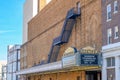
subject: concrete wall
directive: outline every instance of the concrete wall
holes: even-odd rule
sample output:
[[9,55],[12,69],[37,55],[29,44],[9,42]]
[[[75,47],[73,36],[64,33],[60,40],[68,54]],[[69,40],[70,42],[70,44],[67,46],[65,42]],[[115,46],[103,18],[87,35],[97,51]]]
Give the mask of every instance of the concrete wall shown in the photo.
[[26,0],[24,4],[23,13],[23,45],[26,41],[27,43],[28,37],[28,22],[40,11],[52,0]]
[[27,39],[28,33],[28,22],[37,14],[38,10],[38,0],[26,0],[24,4],[23,15],[23,43],[27,42],[28,38]]

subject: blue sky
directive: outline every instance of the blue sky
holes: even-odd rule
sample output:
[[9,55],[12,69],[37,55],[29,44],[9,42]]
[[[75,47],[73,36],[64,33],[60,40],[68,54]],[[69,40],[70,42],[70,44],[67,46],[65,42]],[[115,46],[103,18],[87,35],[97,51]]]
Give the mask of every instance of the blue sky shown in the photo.
[[7,58],[7,46],[11,44],[21,44],[22,42],[22,22],[23,18],[22,20],[23,16],[23,5],[25,0],[0,0],[0,60],[6,60]]

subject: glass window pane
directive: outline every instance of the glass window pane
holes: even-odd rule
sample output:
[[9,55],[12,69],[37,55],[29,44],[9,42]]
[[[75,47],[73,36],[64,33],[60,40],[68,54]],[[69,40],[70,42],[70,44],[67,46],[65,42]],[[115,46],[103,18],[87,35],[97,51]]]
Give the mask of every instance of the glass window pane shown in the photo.
[[115,29],[114,33],[115,31],[115,39],[119,37],[118,27],[117,25],[114,29]]
[[110,19],[111,19],[111,4],[108,4],[107,7],[107,20]]
[[112,43],[112,29],[111,28],[107,30],[107,42],[108,44]]
[[112,66],[115,66],[115,58],[113,56],[112,61]]
[[110,67],[111,65],[111,58],[107,58],[107,67]]
[[114,12],[117,12],[118,10],[118,5],[117,1],[114,1]]

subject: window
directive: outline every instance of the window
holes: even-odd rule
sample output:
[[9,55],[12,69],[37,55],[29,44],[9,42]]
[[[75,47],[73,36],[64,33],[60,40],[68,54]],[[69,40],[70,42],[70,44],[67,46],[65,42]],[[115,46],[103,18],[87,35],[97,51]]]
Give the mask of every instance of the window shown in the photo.
[[110,67],[115,66],[115,58],[113,57],[109,58],[107,58],[107,67]]
[[117,25],[114,29],[114,35],[115,37],[113,38],[117,39],[119,36],[118,26]]
[[18,67],[17,65],[18,69],[17,71],[21,70],[20,69],[20,61],[18,61]]
[[16,59],[20,60],[20,50],[18,50],[18,56],[17,54],[18,58]]
[[107,20],[108,22],[111,18],[111,4],[108,4],[107,7]]
[[114,1],[114,13],[117,13],[118,11],[118,5],[117,1]]
[[108,28],[107,35],[107,42],[108,44],[112,43],[112,32],[111,27],[109,30]]

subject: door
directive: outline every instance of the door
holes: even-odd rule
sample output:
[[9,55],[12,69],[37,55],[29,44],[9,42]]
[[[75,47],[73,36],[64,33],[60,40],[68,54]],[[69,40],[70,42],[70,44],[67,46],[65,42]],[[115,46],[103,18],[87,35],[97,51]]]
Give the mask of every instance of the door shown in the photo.
[[101,72],[93,71],[86,71],[86,80],[101,80]]

